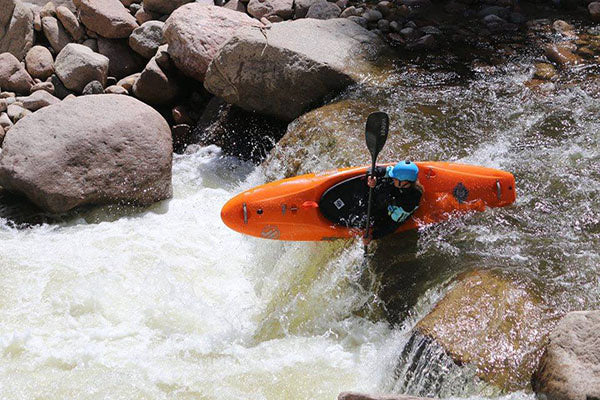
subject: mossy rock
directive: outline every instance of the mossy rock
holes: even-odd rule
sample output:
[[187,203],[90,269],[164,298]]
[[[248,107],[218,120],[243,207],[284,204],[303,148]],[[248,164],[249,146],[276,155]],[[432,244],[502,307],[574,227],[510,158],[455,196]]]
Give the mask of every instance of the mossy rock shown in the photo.
[[545,306],[540,297],[525,286],[510,277],[489,270],[476,270],[461,276],[456,285],[414,329],[442,346],[457,364],[475,367],[478,378],[497,386],[504,391],[531,390],[530,380],[543,351],[546,336],[551,328],[550,323],[544,318],[547,314]]

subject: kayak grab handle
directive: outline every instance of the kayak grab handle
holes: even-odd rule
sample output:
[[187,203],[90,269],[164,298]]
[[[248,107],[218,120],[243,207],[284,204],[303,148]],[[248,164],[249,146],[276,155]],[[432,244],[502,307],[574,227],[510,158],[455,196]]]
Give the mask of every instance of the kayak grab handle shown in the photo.
[[501,184],[499,180],[496,180],[496,184],[497,198],[499,200],[501,200],[501,196],[502,192],[501,188]]
[[243,211],[244,224],[248,224],[248,214],[247,207],[246,203],[243,203],[242,207]]

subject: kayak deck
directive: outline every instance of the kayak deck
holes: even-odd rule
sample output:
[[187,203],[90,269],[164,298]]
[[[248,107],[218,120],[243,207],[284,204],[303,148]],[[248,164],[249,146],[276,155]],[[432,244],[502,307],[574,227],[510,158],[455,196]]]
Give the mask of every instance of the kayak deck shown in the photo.
[[[270,239],[296,241],[316,241],[348,238],[362,234],[362,229],[334,224],[325,217],[319,208],[319,201],[327,190],[338,183],[366,173],[368,167],[364,166],[303,175],[269,183],[251,189],[237,195],[224,205],[221,212],[222,219],[227,226],[243,234]],[[514,177],[511,173],[491,168],[446,162],[417,162],[419,169],[419,180],[425,189],[418,209],[408,220],[399,227],[396,233],[443,221],[456,212],[483,211],[486,207],[502,207],[512,204],[516,197]]]

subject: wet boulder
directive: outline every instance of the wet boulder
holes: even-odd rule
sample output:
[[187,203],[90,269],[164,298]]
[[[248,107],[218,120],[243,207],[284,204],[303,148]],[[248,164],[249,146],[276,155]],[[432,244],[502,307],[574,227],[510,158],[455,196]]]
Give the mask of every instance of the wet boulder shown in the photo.
[[[305,173],[315,172],[329,169],[370,164],[370,156],[365,146],[364,135],[365,122],[370,112],[378,111],[378,103],[356,100],[343,100],[311,111],[303,115],[288,125],[287,131],[263,164],[268,180],[279,179]],[[395,139],[395,127],[391,125],[389,139],[379,157],[380,162],[397,160],[398,154],[411,154],[401,141]],[[392,123],[398,119],[391,116]]]
[[81,21],[87,28],[103,37],[111,39],[127,38],[138,25],[134,16],[132,16],[119,0],[73,0],[77,8]]
[[338,92],[353,83],[361,80],[373,70],[373,62],[385,47],[380,38],[375,34],[346,19],[317,20],[313,19],[301,19],[274,24],[270,29],[244,28],[236,32],[234,36],[222,46],[209,66],[204,83],[207,90],[231,103],[247,110],[267,114],[289,122],[317,104],[326,96]]
[[241,27],[250,26],[259,28],[263,26],[260,22],[242,13],[222,7],[212,6],[205,6],[198,3],[192,3],[183,6],[176,10],[165,23],[164,34],[171,56],[176,67],[186,75],[202,82],[209,64],[220,47],[224,43]]
[[600,399],[600,311],[580,311],[567,314],[558,324],[550,336],[548,345],[533,379],[534,390],[539,397],[547,399],[573,400]]
[[541,299],[528,288],[510,277],[488,270],[476,270],[462,276],[457,283],[426,317],[419,321],[415,328],[415,333],[424,336],[443,348],[458,365],[474,367],[479,378],[500,388],[507,391],[521,390],[530,388],[530,380],[543,350],[543,339],[550,329],[548,321],[544,319],[546,309]]
[[169,126],[161,115],[149,106],[131,97],[118,95],[103,94],[77,97],[39,110],[13,126],[6,136],[0,156],[0,186],[13,192],[24,194],[34,203],[46,210],[56,213],[64,212],[80,205],[89,204],[129,203],[148,204],[168,198],[172,195],[171,177],[172,141]]
[[14,55],[18,60],[22,60],[33,45],[34,39],[34,30],[33,25],[34,17],[33,12],[30,7],[19,0],[0,0],[0,53],[8,52]]

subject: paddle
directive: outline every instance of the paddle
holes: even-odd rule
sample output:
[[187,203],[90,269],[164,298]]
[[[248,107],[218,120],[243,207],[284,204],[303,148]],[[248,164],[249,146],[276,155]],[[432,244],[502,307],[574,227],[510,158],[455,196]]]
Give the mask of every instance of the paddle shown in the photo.
[[[376,112],[369,115],[366,124],[365,135],[367,147],[371,153],[372,161],[371,171],[374,173],[376,165],[376,160],[387,139],[389,124],[389,118],[387,114],[383,112]],[[367,218],[364,237],[366,239],[369,237],[370,223],[373,195],[373,188],[369,188],[369,193],[367,209]],[[365,245],[365,253],[367,250],[367,245]]]

